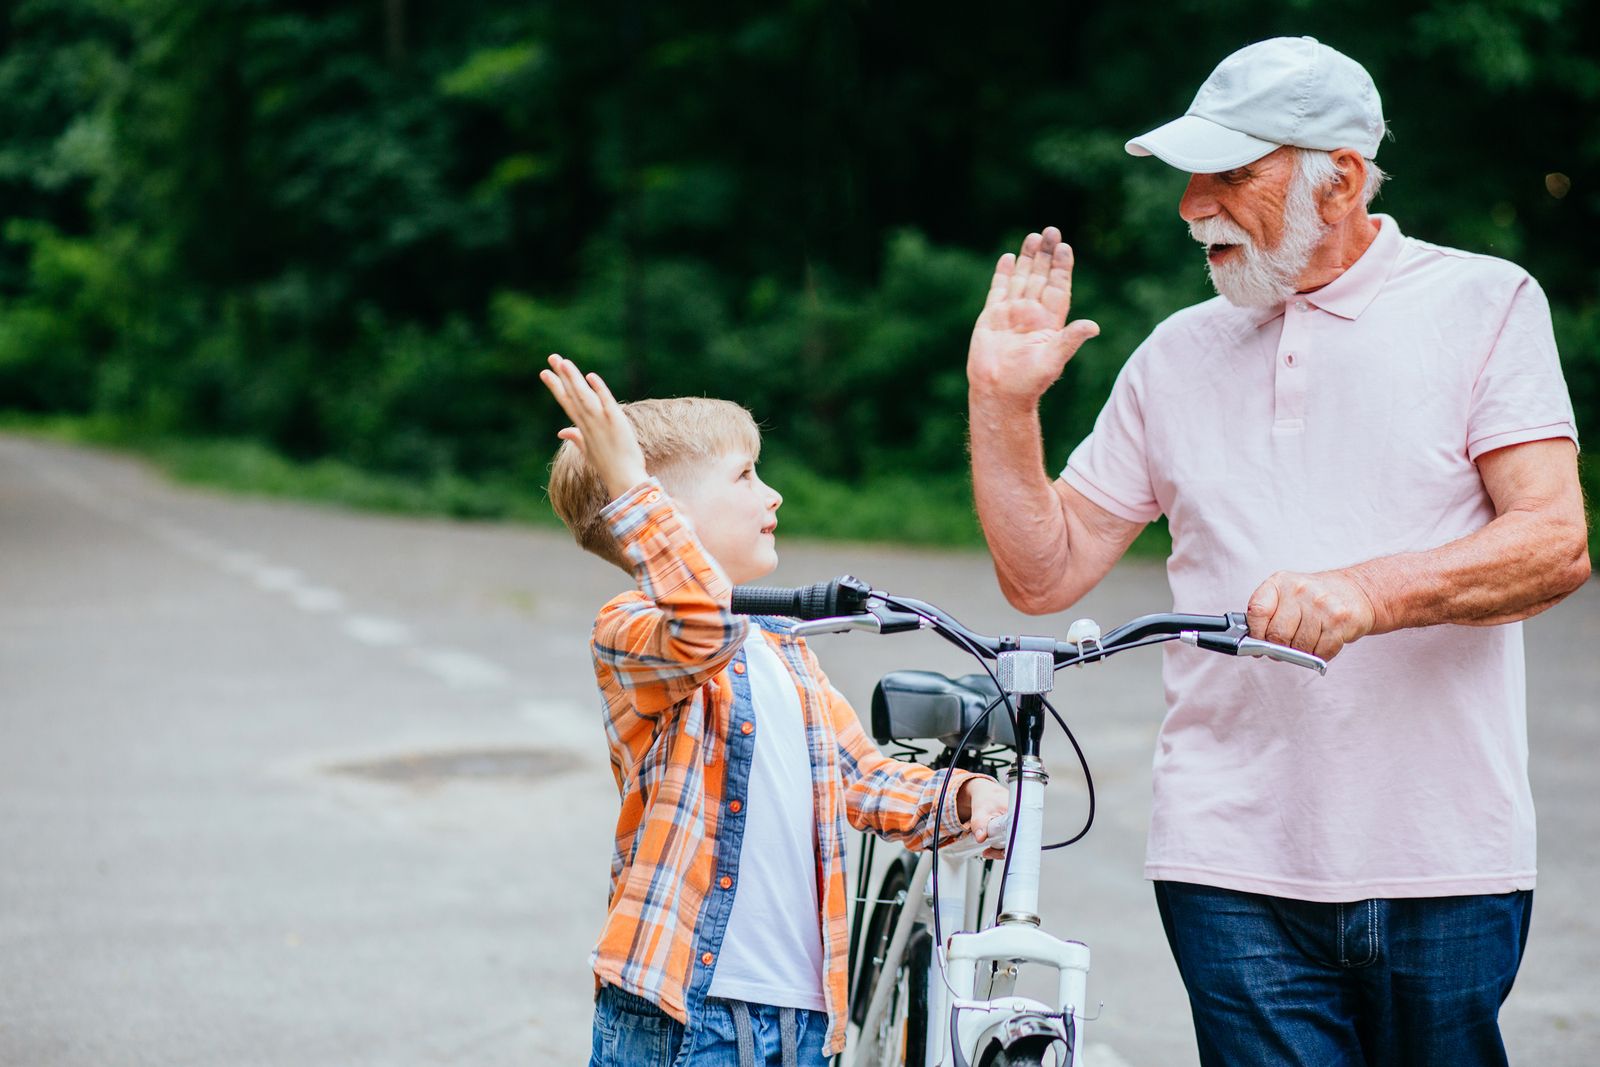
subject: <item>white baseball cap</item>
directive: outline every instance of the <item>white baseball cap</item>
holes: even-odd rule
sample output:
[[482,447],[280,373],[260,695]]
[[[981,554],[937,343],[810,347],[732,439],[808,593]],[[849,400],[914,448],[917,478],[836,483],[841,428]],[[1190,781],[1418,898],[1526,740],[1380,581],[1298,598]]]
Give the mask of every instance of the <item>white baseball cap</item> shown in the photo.
[[1225,58],[1202,85],[1185,115],[1125,143],[1126,152],[1136,156],[1156,156],[1173,167],[1192,173],[1216,173],[1245,165],[1284,145],[1323,150],[1351,148],[1372,160],[1385,131],[1379,95],[1370,75],[1359,63],[1310,37],[1279,37],[1252,44]]

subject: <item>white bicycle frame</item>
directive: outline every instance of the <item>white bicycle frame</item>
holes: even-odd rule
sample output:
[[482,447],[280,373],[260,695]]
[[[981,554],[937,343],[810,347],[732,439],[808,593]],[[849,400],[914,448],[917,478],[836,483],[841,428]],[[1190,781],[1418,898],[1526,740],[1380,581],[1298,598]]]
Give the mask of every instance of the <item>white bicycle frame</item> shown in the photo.
[[[978,881],[982,867],[976,856],[940,856],[940,925],[960,930],[936,949],[928,970],[928,1064],[957,1067],[973,1064],[991,1037],[1052,1032],[1071,1053],[1065,1062],[1082,1067],[1082,1030],[1091,952],[1084,943],[1060,939],[1041,929],[1038,904],[1042,850],[1043,797],[1048,778],[1037,756],[1024,755],[1009,771],[1015,794],[1015,836],[1010,845],[1003,911],[989,928],[978,932]],[[868,1036],[877,1033],[890,1002],[911,931],[933,902],[925,892],[934,860],[930,851],[919,857],[889,943],[850,1064],[854,1067],[881,1067],[871,1056],[882,1051]],[[1002,687],[1014,696],[1048,692],[1053,683],[1053,663],[1045,652],[1008,652],[1000,655]],[[1025,964],[1053,968],[1057,975],[1056,1004],[1049,1005],[1013,994],[1017,971]],[[980,964],[991,961],[1001,965],[981,997],[977,988]]]

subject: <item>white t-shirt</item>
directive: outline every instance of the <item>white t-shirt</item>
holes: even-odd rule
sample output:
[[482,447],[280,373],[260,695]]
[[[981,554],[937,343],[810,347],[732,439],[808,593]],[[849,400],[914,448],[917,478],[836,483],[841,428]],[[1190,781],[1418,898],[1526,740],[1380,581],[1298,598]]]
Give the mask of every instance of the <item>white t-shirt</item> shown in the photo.
[[752,627],[744,648],[756,730],[734,902],[708,995],[766,1005],[827,1011],[824,987],[812,772],[804,716],[793,679],[759,628]]
[[[1432,549],[1482,528],[1496,515],[1474,461],[1487,450],[1576,434],[1543,293],[1527,274],[1513,264],[1404,238],[1391,218],[1376,216],[1382,228],[1362,257],[1330,285],[1269,311],[1244,310],[1217,299],[1179,312],[1162,324],[1127,362],[1091,435],[1072,453],[1062,477],[1095,503],[1133,522],[1167,515],[1174,541],[1168,571],[1177,612],[1243,611],[1250,593],[1276,569],[1316,572],[1393,554]],[[1437,626],[1369,637],[1343,650],[1324,676],[1263,660],[1234,659],[1168,644],[1164,666],[1168,711],[1158,738],[1146,876],[1318,901],[1497,893],[1534,887],[1536,823],[1528,779],[1522,627]]]

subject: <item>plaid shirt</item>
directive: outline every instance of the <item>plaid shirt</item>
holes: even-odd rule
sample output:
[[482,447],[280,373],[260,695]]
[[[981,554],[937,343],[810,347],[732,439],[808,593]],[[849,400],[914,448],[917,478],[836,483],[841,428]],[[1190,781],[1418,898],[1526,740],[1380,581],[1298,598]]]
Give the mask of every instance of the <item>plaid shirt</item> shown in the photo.
[[[595,671],[604,702],[610,761],[621,799],[612,863],[607,921],[590,960],[598,981],[640,995],[687,1025],[707,992],[734,898],[756,724],[742,649],[750,622],[730,612],[731,586],[653,478],[608,505],[604,515],[631,565],[641,588],[612,599],[597,616],[592,642]],[[825,989],[830,1018],[827,1051],[831,1055],[844,1049],[847,989],[846,822],[920,850],[932,842],[935,808],[945,773],[887,758],[867,739],[851,706],[829,683],[803,640],[788,633],[782,619],[757,622],[792,675],[804,714],[812,772]],[[960,834],[955,801],[966,772],[956,772],[940,822],[951,839]]]

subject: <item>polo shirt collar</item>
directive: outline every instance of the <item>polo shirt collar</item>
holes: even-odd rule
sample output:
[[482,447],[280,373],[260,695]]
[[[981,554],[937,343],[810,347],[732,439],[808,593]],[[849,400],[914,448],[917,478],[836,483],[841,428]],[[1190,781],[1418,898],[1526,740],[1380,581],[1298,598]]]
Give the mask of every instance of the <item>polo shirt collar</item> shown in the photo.
[[[1295,294],[1290,301],[1305,300],[1320,309],[1349,320],[1355,320],[1371,304],[1392,272],[1401,250],[1402,235],[1391,216],[1376,214],[1371,217],[1380,225],[1374,240],[1354,263],[1330,283],[1310,292]],[[1254,317],[1255,325],[1262,325],[1284,314],[1284,306],[1256,310]]]

